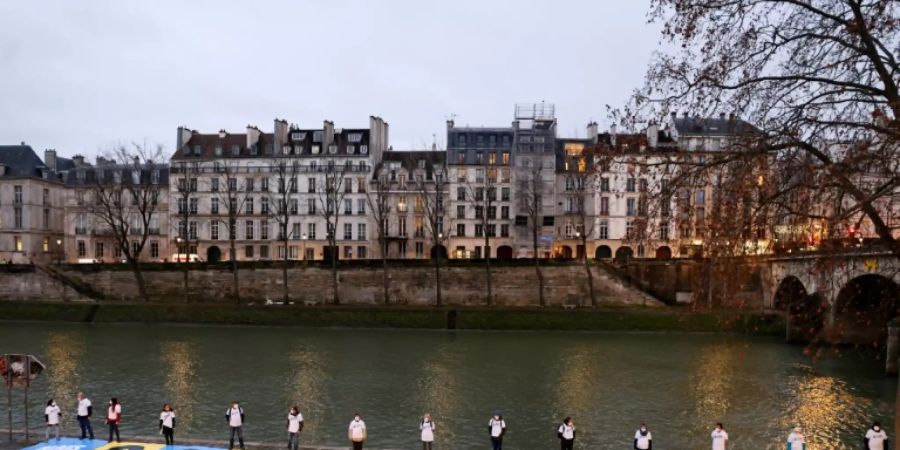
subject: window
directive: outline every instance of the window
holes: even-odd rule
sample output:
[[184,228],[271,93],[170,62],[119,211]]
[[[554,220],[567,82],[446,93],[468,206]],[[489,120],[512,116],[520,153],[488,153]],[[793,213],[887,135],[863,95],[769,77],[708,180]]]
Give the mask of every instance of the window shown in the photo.
[[691,228],[689,224],[682,224],[679,231],[680,231],[680,238],[683,239],[687,239],[691,238]]
[[254,239],[254,222],[251,220],[247,220],[245,223],[245,239],[250,240]]
[[352,238],[352,224],[347,223],[342,227],[344,228],[343,239],[346,240],[351,240]]
[[646,192],[648,189],[648,180],[645,178],[641,178],[639,181],[639,188],[640,192]]
[[219,198],[211,198],[211,202],[210,207],[211,214],[219,214]]
[[261,178],[260,183],[260,190],[263,192],[268,192],[269,190],[269,179],[267,178]]
[[197,178],[190,178],[189,183],[189,187],[191,192],[196,192],[198,189],[198,182]]
[[49,229],[50,215],[50,210],[46,208],[44,209],[43,210],[43,228],[45,229]]
[[[260,258],[267,259],[269,258],[269,246],[267,245],[264,245],[260,246],[259,251]],[[296,259],[295,255],[294,254],[292,259]],[[292,247],[293,250],[296,247]],[[294,253],[296,252],[291,252]]]
[[633,198],[628,198],[626,201],[627,212],[626,215],[629,216],[635,216],[636,211],[635,208],[635,199]]
[[102,259],[104,256],[104,243],[102,242],[96,242],[95,245],[95,251],[94,255],[96,259]]
[[237,179],[235,178],[228,178],[227,182],[229,191],[236,191],[237,189]]
[[609,179],[608,177],[602,177],[600,181],[601,181],[601,185],[600,188],[601,192],[610,192]]
[[289,179],[289,191],[292,193],[297,193],[298,191],[298,181],[296,177],[293,177]]
[[476,224],[475,227],[475,234],[474,232],[475,237],[483,237],[483,225],[481,224]]
[[465,211],[466,207],[463,205],[457,205],[457,209],[456,218],[461,219],[465,218]]
[[328,152],[331,154],[336,154],[338,149],[337,145],[333,144],[332,144],[328,146]]
[[219,179],[217,178],[211,178],[210,181],[210,190],[213,192],[218,192],[219,190]]
[[484,210],[483,206],[478,205],[480,206],[475,206],[475,219],[482,219],[484,216]]
[[309,215],[315,215],[316,213],[316,200],[314,199],[307,199],[307,211]]
[[254,256],[254,246],[250,245],[246,245],[245,248],[245,257],[248,258],[253,258]]
[[188,238],[191,240],[196,240],[198,239],[198,235],[197,230],[198,230],[197,223],[196,221],[190,221],[189,224],[189,231]]
[[49,206],[50,204],[49,193],[49,189],[43,189],[42,194],[42,205],[45,206]]
[[635,178],[628,178],[626,181],[626,192],[636,192]]
[[634,222],[629,220],[626,224],[625,240],[626,239],[630,239],[634,238]]
[[352,259],[352,246],[344,246],[343,249],[343,258],[346,259]]
[[466,230],[465,232],[466,227],[465,224],[457,224],[456,229],[456,236],[461,237],[465,237],[466,235]]
[[213,221],[210,225],[210,239],[213,240],[218,240],[219,238],[219,223],[215,221]]
[[352,200],[346,198],[343,202],[344,206],[344,214],[347,215],[351,215],[352,213]]
[[668,223],[664,222],[659,224],[659,239],[665,241],[669,240],[669,230]]
[[[79,239],[76,243],[76,248],[77,254],[79,258],[86,258],[86,248],[85,241]],[[22,251],[21,238],[16,237],[16,251]]]
[[501,219],[508,219],[510,218],[509,215],[510,210],[509,206],[502,206],[501,209]]
[[609,239],[609,230],[608,221],[604,220],[600,221],[598,229],[599,239]]
[[14,228],[18,229],[22,229],[23,227],[23,214],[22,207],[18,206],[14,208]]
[[574,177],[568,176],[570,177],[566,177],[565,184],[565,190],[568,191],[573,191],[575,187]]
[[424,243],[420,242],[416,242],[415,245],[415,254],[416,258],[423,258],[424,256]]
[[509,201],[511,196],[511,192],[510,188],[506,187],[505,187],[501,189],[501,201]]
[[365,246],[358,246],[357,249],[357,258],[359,259],[363,259],[367,258],[367,247]]
[[191,214],[195,214],[195,216],[198,212],[198,199],[196,198],[192,198],[190,199],[189,200],[189,213]]
[[497,160],[496,156],[497,156],[495,152],[489,152],[488,155],[488,163],[492,165],[496,164]]
[[398,235],[403,237],[407,236],[406,217],[404,216],[399,216],[398,219]]
[[357,229],[357,240],[367,240],[367,233],[366,224],[364,223],[359,223]]
[[665,218],[670,216],[670,201],[667,199],[665,199],[661,202],[660,207],[660,217],[661,217]]
[[486,230],[488,237],[495,237],[496,235],[496,225],[494,224],[488,224],[486,228]]
[[567,197],[566,199],[565,208],[565,212],[568,213],[573,213],[577,212],[577,205],[576,198],[572,197]]
[[313,240],[317,239],[316,238],[316,228],[317,228],[315,223],[309,223],[307,227],[308,228],[307,233],[307,238]]
[[695,203],[699,205],[701,205],[705,204],[705,189],[701,189],[696,191],[695,196]]
[[315,178],[312,177],[308,177],[307,180],[308,189],[307,192],[310,193],[315,193],[316,191],[316,182]]
[[150,257],[153,258],[159,258],[159,245],[158,241],[151,241],[150,244]]
[[366,199],[357,199],[357,214],[360,215],[364,215],[366,212]]
[[254,212],[254,199],[252,198],[247,198],[245,201],[245,213],[251,216]]
[[490,220],[496,219],[496,214],[497,208],[494,206],[492,206],[487,209],[488,215],[488,219],[492,219]]
[[252,192],[254,189],[255,180],[252,178],[247,178],[245,182],[246,190],[248,192]]
[[289,211],[288,213],[292,215],[297,215],[298,213],[298,203],[299,203],[298,199],[290,199],[289,202]]
[[474,198],[475,201],[483,201],[484,197],[484,188],[479,187],[475,189]]
[[507,224],[502,224],[501,227],[501,237],[509,237],[509,225]]
[[360,153],[364,155],[367,154],[368,154],[368,145],[360,145]]
[[503,165],[509,165],[510,163],[510,154],[508,151],[504,151],[506,152],[503,152],[501,157],[501,161]]
[[599,214],[604,216],[608,216],[609,214],[609,197],[600,197],[600,210]]
[[265,215],[269,214],[269,200],[267,197],[263,197],[262,199],[261,197],[261,206],[260,210],[261,214]]
[[19,205],[23,203],[23,191],[22,186],[18,185],[17,185],[15,186],[14,187],[14,196],[13,203]]
[[[301,224],[299,223],[293,223],[291,229],[291,233],[290,238],[295,240],[303,238],[301,234]],[[279,236],[281,235],[281,231],[279,231]],[[280,230],[280,225],[279,228]]]

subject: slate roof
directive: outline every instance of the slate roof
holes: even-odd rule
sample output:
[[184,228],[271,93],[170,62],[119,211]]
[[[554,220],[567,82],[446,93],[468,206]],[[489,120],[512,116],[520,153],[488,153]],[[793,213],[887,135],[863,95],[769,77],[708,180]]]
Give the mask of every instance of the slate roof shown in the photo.
[[675,128],[680,136],[732,136],[736,135],[760,133],[759,129],[747,122],[737,118],[706,118],[684,117],[676,117],[673,122]]
[[426,170],[431,171],[435,166],[442,167],[445,165],[446,157],[447,152],[442,150],[411,150],[407,151],[401,150],[391,150],[383,152],[382,157],[382,161],[386,163],[395,162],[399,162],[402,167],[409,172],[413,171],[419,167],[419,161],[424,159]]
[[46,167],[41,159],[29,145],[8,145],[4,146],[0,146],[0,163],[6,167],[5,174],[0,174],[0,176],[7,177],[27,177],[42,178],[42,169]]
[[[132,183],[131,165],[108,164],[99,166],[90,165],[66,171],[63,175],[63,181],[69,185],[90,185],[96,182],[99,175],[104,183],[113,183],[115,180],[115,172],[121,172],[121,179],[123,183]],[[159,170],[159,175],[158,184],[167,188],[169,181],[169,164],[157,164],[152,167],[145,165],[142,168],[141,178],[145,180],[151,176],[153,170]]]

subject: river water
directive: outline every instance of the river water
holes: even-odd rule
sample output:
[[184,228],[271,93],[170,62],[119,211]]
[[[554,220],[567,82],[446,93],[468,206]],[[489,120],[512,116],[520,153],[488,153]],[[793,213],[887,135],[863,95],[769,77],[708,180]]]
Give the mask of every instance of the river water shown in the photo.
[[[883,376],[881,363],[851,350],[828,350],[818,357],[807,355],[803,347],[783,344],[778,339],[708,334],[431,331],[141,325],[101,325],[0,323],[0,352],[33,352],[48,368],[31,392],[31,424],[41,423],[45,400],[52,395],[71,418],[77,391],[82,390],[99,406],[94,422],[98,437],[105,437],[101,408],[109,397],[117,396],[123,405],[123,434],[154,435],[162,402],[172,402],[178,416],[177,437],[228,438],[224,413],[231,400],[239,400],[246,412],[245,438],[250,441],[280,441],[289,405],[296,402],[307,420],[301,443],[345,446],[347,425],[355,412],[361,413],[370,430],[367,448],[418,449],[418,418],[427,411],[436,419],[438,450],[488,448],[487,422],[493,410],[500,410],[509,425],[505,449],[557,449],[556,428],[563,416],[574,416],[578,432],[576,449],[630,449],[636,426],[645,421],[654,435],[654,449],[709,449],[709,432],[717,420],[725,423],[732,450],[782,449],[789,428],[798,423],[804,426],[811,449],[858,449],[868,423],[879,418],[891,436],[897,381]],[[13,425],[21,428],[24,414],[18,408]],[[78,426],[69,419],[63,429],[73,434]],[[7,427],[5,410],[0,425]]]

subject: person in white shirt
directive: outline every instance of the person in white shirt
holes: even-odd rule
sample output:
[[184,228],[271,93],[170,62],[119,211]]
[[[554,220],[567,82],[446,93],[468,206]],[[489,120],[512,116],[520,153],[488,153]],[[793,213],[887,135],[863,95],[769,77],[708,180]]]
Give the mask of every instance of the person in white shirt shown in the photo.
[[86,398],[83,393],[79,392],[77,396],[78,400],[76,412],[77,412],[77,418],[81,431],[81,439],[85,439],[89,435],[90,439],[94,440],[94,433],[90,422],[90,418],[92,415],[92,405],[90,400]]
[[802,428],[798,425],[792,430],[787,439],[787,450],[806,450],[806,444],[804,435],[802,433]]
[[159,421],[159,426],[160,432],[165,436],[166,445],[174,445],[175,414],[171,406],[167,402],[163,406]]
[[502,450],[502,441],[506,431],[506,424],[502,416],[499,411],[495,411],[494,414],[490,420],[488,428],[491,439],[493,450]]
[[874,422],[872,428],[867,431],[865,437],[865,450],[888,450],[888,438],[886,433],[881,427],[879,422]]
[[363,444],[367,437],[367,432],[365,422],[361,420],[359,413],[356,413],[353,420],[350,423],[348,429],[348,437],[352,443],[353,447],[353,450],[363,450]]
[[298,450],[299,446],[299,434],[302,430],[303,426],[303,417],[299,410],[298,405],[293,405],[290,410],[287,419],[287,430],[289,434],[288,449],[293,450]]
[[573,419],[570,417],[566,417],[558,429],[558,437],[561,443],[561,450],[573,450],[575,437],[575,427]]
[[435,424],[431,417],[430,413],[426,413],[423,417],[422,421],[419,427],[423,450],[432,450],[432,447],[434,439]]
[[711,432],[712,446],[712,450],[726,450],[727,446],[728,439],[728,435],[723,426],[722,423],[717,423],[715,429]]
[[109,437],[108,442],[113,442],[113,434],[116,438],[116,442],[121,442],[119,430],[119,426],[121,419],[122,409],[116,397],[110,399],[107,410],[106,423],[109,427]]
[[634,438],[634,449],[639,450],[652,450],[652,435],[646,425],[642,423],[639,428],[636,432]]
[[45,409],[45,419],[47,426],[45,434],[45,439],[49,441],[51,429],[54,431],[56,440],[59,440],[59,428],[61,411],[54,400],[50,398]]
[[226,420],[230,427],[231,432],[230,439],[229,450],[234,449],[234,439],[236,433],[239,440],[240,448],[245,449],[242,432],[242,428],[245,418],[244,412],[236,400],[234,401],[231,407],[226,411],[225,416]]

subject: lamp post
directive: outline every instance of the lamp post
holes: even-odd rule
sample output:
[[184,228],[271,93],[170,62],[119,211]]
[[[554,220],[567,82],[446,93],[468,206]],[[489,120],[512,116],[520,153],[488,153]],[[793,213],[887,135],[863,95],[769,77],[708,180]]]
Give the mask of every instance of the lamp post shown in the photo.
[[63,250],[61,244],[62,244],[62,240],[57,238],[56,242],[57,248],[57,265],[61,267],[61,260],[63,256]]
[[306,232],[301,235],[301,246],[302,258],[304,262],[305,264],[307,260],[305,250],[307,236]]
[[177,258],[176,262],[181,262],[182,254],[183,253],[182,248],[184,241],[185,240],[181,237],[177,237],[176,239],[177,247],[176,252],[177,250]]

